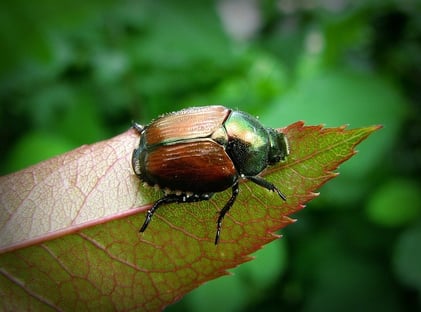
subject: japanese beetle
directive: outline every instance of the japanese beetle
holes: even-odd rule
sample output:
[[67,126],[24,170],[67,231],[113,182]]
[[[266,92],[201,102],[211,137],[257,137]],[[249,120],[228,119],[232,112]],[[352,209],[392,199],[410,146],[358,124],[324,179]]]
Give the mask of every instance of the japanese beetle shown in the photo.
[[163,115],[144,127],[134,122],[133,128],[140,133],[139,147],[134,150],[132,156],[132,167],[137,177],[151,186],[157,186],[165,190],[164,196],[155,202],[153,206],[148,211],[140,232],[144,232],[157,209],[163,204],[195,202],[210,199],[214,193],[223,191],[230,187],[232,188],[232,195],[224,207],[220,210],[217,225],[215,244],[219,242],[222,220],[234,203],[239,192],[239,179],[247,179],[269,190],[274,191],[285,201],[287,197],[275,186],[258,175],[269,166],[284,160],[289,153],[287,140],[284,134],[270,128],[264,128],[257,119],[244,112],[234,110],[221,106],[206,106],[189,108]]

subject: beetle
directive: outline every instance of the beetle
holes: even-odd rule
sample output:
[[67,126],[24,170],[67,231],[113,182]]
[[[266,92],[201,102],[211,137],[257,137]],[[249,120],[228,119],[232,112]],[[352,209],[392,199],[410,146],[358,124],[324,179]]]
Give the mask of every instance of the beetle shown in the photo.
[[223,106],[204,106],[189,108],[162,115],[145,126],[133,122],[133,128],[140,134],[140,144],[132,153],[132,165],[134,172],[139,179],[151,186],[157,186],[165,191],[164,195],[154,203],[152,207],[147,211],[146,218],[139,232],[144,232],[157,209],[164,204],[177,203],[187,203],[208,200],[217,192],[221,192],[231,187],[232,191],[231,197],[219,213],[214,244],[218,244],[220,236],[223,218],[233,205],[239,192],[239,181],[243,179],[251,181],[262,187],[275,192],[286,202],[286,197],[276,186],[258,175],[269,166],[284,160],[289,155],[288,141],[284,134],[271,128],[266,128],[254,117],[244,112],[227,108]]

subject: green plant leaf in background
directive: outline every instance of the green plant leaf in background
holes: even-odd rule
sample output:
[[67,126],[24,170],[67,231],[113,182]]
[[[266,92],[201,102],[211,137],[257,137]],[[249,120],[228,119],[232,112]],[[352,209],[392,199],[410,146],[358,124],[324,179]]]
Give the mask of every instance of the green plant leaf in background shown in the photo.
[[342,127],[324,129],[320,126],[305,126],[299,121],[282,130],[289,139],[291,154],[285,163],[269,168],[265,173],[268,179],[275,182],[288,198],[284,203],[276,195],[251,183],[242,183],[238,201],[225,219],[219,246],[213,244],[216,215],[227,199],[228,192],[223,192],[210,201],[184,205],[169,205],[159,211],[145,233],[138,235],[138,229],[144,218],[144,213],[157,195],[155,189],[140,187],[130,168],[130,155],[139,139],[132,129],[110,140],[83,147],[0,179],[1,200],[0,233],[2,240],[0,260],[0,293],[3,299],[1,303],[3,309],[32,310],[50,309],[67,311],[82,310],[159,310],[179,299],[188,292],[205,282],[225,274],[227,270],[251,259],[249,255],[277,237],[273,232],[293,222],[288,216],[303,207],[304,203],[315,197],[317,188],[337,175],[332,171],[354,154],[354,147],[379,127],[377,126],[347,130]]

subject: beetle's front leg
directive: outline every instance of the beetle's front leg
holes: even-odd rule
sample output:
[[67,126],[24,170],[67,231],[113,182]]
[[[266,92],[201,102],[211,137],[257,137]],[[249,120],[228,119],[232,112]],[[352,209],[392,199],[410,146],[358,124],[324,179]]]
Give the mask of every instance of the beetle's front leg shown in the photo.
[[271,191],[275,192],[280,196],[282,200],[286,201],[286,197],[275,185],[264,179],[258,176],[248,176],[247,179]]

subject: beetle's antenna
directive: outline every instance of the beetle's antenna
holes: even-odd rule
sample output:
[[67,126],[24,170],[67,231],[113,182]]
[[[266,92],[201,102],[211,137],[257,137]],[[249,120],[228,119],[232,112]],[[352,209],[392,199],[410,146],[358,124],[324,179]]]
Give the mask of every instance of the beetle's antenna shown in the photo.
[[132,128],[133,128],[139,133],[141,133],[144,129],[145,127],[138,123],[134,121],[132,121]]

